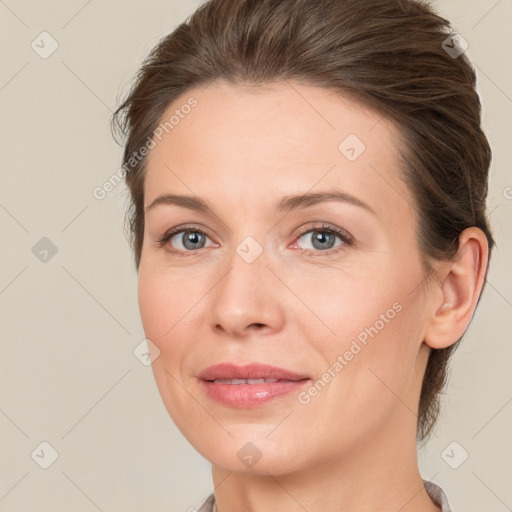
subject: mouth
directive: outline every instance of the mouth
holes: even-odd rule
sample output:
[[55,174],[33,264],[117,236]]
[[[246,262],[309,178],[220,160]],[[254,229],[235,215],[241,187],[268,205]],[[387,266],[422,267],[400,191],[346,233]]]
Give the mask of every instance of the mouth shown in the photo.
[[250,384],[248,385],[263,384],[281,382],[298,382],[284,379],[271,379],[261,378],[259,379],[219,379],[209,380],[206,382],[213,382],[219,384],[226,384],[235,385]]
[[310,377],[292,372],[275,366],[260,364],[252,364],[245,366],[237,366],[230,363],[223,363],[208,368],[199,375],[202,387],[208,397],[225,406],[237,408],[250,408],[261,407],[270,402],[280,398],[290,397],[294,392],[298,392],[307,384],[311,382]]
[[253,363],[243,366],[239,366],[232,363],[221,363],[208,367],[199,374],[199,378],[206,381],[232,381],[231,384],[260,384],[262,379],[270,383],[281,381],[298,381],[311,378],[308,375],[296,373],[276,366],[258,363]]

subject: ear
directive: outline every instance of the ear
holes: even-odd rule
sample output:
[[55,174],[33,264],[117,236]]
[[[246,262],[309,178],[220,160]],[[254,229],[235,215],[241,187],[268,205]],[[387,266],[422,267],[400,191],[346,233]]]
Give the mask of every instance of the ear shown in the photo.
[[484,232],[480,228],[470,227],[463,231],[459,237],[459,248],[453,259],[442,266],[444,277],[434,285],[439,288],[440,293],[433,294],[432,315],[429,321],[423,342],[432,348],[437,349],[445,348],[453,344],[462,337],[471,320],[484,284],[488,258],[488,242]]

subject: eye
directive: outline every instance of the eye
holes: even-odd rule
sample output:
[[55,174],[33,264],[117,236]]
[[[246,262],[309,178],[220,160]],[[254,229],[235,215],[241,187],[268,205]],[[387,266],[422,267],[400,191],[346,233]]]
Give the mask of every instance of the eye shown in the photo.
[[[300,248],[305,254],[317,256],[321,255],[323,256],[338,252],[354,244],[353,237],[346,231],[340,228],[325,224],[301,229],[292,247],[297,248],[298,240],[304,239],[311,244],[311,247]],[[168,231],[161,237],[157,241],[157,247],[165,247],[168,252],[182,256],[194,255],[196,251],[207,247],[206,242],[210,237],[201,229],[193,225],[175,227]],[[337,237],[341,242],[335,246]],[[214,243],[209,246],[216,246]]]
[[204,248],[207,239],[209,239],[208,235],[202,230],[194,226],[179,226],[168,231],[160,238],[156,241],[159,247],[164,247],[171,253],[179,254],[183,256],[191,254],[194,254],[194,251]]
[[[303,238],[310,243],[310,247],[303,248],[304,252],[307,254],[319,255],[320,252],[322,256],[329,254],[336,253],[346,247],[349,247],[353,245],[353,237],[343,229],[328,225],[323,224],[319,226],[315,226],[303,229],[299,233],[297,241]],[[342,242],[336,245],[335,245],[337,237]],[[297,242],[293,245],[296,246]]]

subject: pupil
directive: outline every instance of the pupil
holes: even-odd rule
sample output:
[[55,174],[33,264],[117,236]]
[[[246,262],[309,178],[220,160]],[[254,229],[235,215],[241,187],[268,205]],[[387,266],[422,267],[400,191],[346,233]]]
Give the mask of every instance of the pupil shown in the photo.
[[[327,238],[331,237],[332,240],[333,236],[331,233],[320,232],[319,231],[317,235],[313,237],[313,245],[317,248],[323,248],[323,249],[332,247],[333,246],[328,244],[325,239],[327,236]],[[316,247],[315,245],[316,241],[320,243],[320,247]],[[325,242],[326,243],[330,246],[326,247],[324,246]]]
[[[190,232],[185,235],[184,240],[184,246],[187,248],[192,249],[196,249],[198,248],[194,246],[200,243],[200,240],[202,236],[200,233],[194,232]],[[191,244],[192,246],[188,245]]]

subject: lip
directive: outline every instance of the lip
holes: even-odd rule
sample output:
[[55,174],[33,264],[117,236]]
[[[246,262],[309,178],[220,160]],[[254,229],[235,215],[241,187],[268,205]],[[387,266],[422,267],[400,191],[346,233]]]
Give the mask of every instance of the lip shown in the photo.
[[262,378],[273,379],[277,379],[289,381],[297,381],[310,378],[309,376],[301,374],[297,374],[285,369],[270,365],[258,363],[252,363],[244,366],[240,366],[230,363],[221,363],[208,367],[199,374],[199,378],[206,381],[211,381],[215,379],[257,379]]
[[[201,372],[199,376],[203,390],[210,398],[226,406],[238,408],[253,408],[261,406],[276,399],[285,397],[300,390],[311,382],[311,378],[305,375],[297,374],[281,368],[264,364],[255,363],[244,366],[239,366],[229,363],[222,363],[207,368]],[[256,384],[231,384],[212,382],[216,379],[280,379],[276,382]]]

